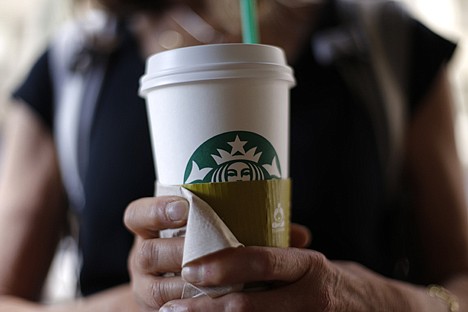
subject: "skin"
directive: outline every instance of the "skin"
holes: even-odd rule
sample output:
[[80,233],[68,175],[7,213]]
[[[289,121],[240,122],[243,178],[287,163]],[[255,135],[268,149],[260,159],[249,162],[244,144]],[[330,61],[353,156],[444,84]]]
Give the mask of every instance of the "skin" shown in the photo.
[[[0,236],[2,240],[0,275],[1,276],[0,289],[1,294],[15,294],[28,299],[37,299],[43,281],[47,273],[47,268],[60,235],[62,227],[57,224],[65,224],[64,196],[61,186],[55,154],[50,136],[44,135],[45,130],[34,115],[24,106],[19,104],[13,107],[4,126],[4,152],[2,160],[2,173],[0,181],[0,194],[2,201],[0,208]],[[28,263],[28,259],[36,259],[34,266]],[[44,242],[37,245],[37,241]],[[25,284],[26,279],[31,282]]]
[[[316,251],[303,249],[311,238],[307,230],[299,226],[293,226],[291,248],[285,249],[250,247],[228,250],[193,263],[181,270],[182,238],[158,239],[158,231],[170,228],[177,228],[185,224],[187,214],[183,200],[176,198],[149,198],[136,201],[129,206],[125,215],[125,224],[136,236],[135,245],[129,259],[129,267],[132,277],[131,285],[124,285],[81,300],[54,306],[39,305],[37,301],[57,243],[62,233],[66,212],[65,200],[52,137],[37,115],[20,103],[15,103],[8,115],[4,128],[2,164],[0,174],[0,281],[0,311],[53,311],[155,311],[162,307],[177,311],[373,311],[448,311],[445,302],[427,295],[425,288],[387,279],[356,264],[330,261]],[[461,311],[468,311],[468,227],[460,163],[457,156],[453,130],[453,118],[449,85],[443,70],[424,101],[408,132],[407,143],[407,171],[414,187],[415,231],[424,260],[423,274],[425,280],[443,285],[459,298]],[[281,12],[277,19],[262,18],[261,32],[265,43],[282,46],[291,62],[309,32],[301,26],[305,20],[314,18],[315,10],[307,8],[296,11]],[[183,278],[199,285],[215,285],[256,280],[273,282],[273,288],[263,292],[230,294],[216,299],[202,298],[180,300]],[[143,56],[155,52],[151,31],[168,21],[153,12],[139,15],[148,22],[138,31]],[[197,5],[198,12],[217,28],[227,32],[230,41],[239,41],[239,34],[230,28],[221,10],[204,11]],[[182,272],[182,277],[161,277],[162,272]],[[286,25],[303,31],[289,33],[280,25]],[[290,23],[277,23],[280,18]]]

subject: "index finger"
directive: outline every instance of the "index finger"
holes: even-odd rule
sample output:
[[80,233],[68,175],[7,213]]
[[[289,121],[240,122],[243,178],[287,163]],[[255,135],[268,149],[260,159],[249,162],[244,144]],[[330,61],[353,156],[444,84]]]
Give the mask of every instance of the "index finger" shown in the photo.
[[179,228],[185,225],[187,220],[189,205],[187,201],[181,197],[171,196],[162,196],[160,197],[143,198],[132,202],[127,208],[124,215],[124,222],[127,228],[134,233],[146,239],[150,238],[154,238],[158,236],[158,232],[162,230]]
[[184,280],[197,286],[208,286],[239,284],[262,281],[279,281],[289,283],[295,282],[303,277],[310,271],[315,271],[324,274],[329,268],[328,261],[323,255],[315,251],[293,248],[249,247],[242,248],[232,248],[223,250],[204,257],[187,264],[182,270],[182,276]]

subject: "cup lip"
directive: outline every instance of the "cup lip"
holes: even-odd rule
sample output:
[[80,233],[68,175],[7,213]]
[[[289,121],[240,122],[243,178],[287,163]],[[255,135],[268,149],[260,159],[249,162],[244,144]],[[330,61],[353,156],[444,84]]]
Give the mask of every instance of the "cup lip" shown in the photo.
[[[174,49],[162,51],[155,53],[151,55],[147,58],[147,64],[150,64],[159,58],[164,58],[168,56],[168,55],[179,54],[186,56],[195,52],[199,51],[203,51],[208,49],[211,51],[224,51],[228,48],[230,49],[245,50],[251,52],[255,50],[260,51],[269,51],[268,55],[270,58],[270,62],[264,61],[267,63],[271,62],[276,63],[280,63],[286,66],[285,54],[284,50],[280,47],[272,45],[258,43],[254,44],[238,43],[215,43],[213,44],[204,44],[182,47]],[[278,58],[276,60],[272,60],[273,56]],[[228,57],[232,57],[232,55],[228,53]]]
[[147,58],[145,74],[140,79],[140,95],[144,96],[151,90],[160,86],[207,80],[250,78],[266,78],[284,80],[292,87],[295,83],[292,68],[287,64],[284,50],[278,47],[264,44],[223,43],[192,46],[159,52]]

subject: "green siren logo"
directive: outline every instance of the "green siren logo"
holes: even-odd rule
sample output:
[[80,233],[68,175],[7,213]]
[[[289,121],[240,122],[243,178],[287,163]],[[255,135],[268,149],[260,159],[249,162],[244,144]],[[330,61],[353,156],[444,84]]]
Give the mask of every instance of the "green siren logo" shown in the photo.
[[190,159],[185,170],[184,183],[189,184],[199,183],[220,182],[241,181],[264,180],[276,178],[281,178],[281,170],[279,161],[275,150],[271,143],[263,137],[255,133],[244,131],[234,131],[218,135],[208,140],[197,148]]

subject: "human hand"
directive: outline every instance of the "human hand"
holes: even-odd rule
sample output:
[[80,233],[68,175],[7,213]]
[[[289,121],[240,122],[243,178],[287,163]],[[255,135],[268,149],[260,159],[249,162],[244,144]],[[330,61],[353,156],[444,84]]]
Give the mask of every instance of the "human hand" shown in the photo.
[[[140,199],[134,202],[127,208],[124,219],[126,225],[136,236],[135,244],[129,259],[129,267],[132,277],[132,286],[136,299],[143,311],[158,309],[168,301],[181,298],[182,290],[185,283],[180,276],[183,246],[183,238],[159,238],[159,231],[163,230],[180,228],[186,224],[188,212],[188,204],[184,199],[176,197],[157,197]],[[299,248],[307,246],[310,242],[311,236],[307,228],[303,226],[291,224],[291,245]],[[167,277],[166,272],[172,272],[174,276]]]
[[322,254],[309,250],[289,248],[245,247],[246,248],[229,249],[207,256],[184,267],[182,271],[182,278],[188,282],[201,287],[265,281],[270,283],[271,287],[263,291],[232,293],[218,298],[202,297],[170,301],[161,308],[160,312],[173,312],[262,311],[274,312],[279,311],[408,311],[407,307],[390,307],[404,303],[403,300],[397,301],[395,295],[399,293],[386,280],[361,266],[353,263],[334,263],[326,259]]
[[159,238],[159,231],[170,229],[175,229],[185,226],[188,214],[188,202],[182,198],[169,196],[164,197],[144,198],[133,202],[127,207],[124,218],[124,224],[137,236],[129,258],[129,268],[132,280],[131,284],[135,298],[140,307],[140,311],[153,311],[171,300],[181,298],[183,287],[185,283],[180,277],[183,247],[183,237],[169,238]]

